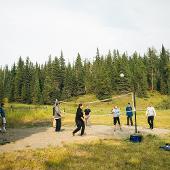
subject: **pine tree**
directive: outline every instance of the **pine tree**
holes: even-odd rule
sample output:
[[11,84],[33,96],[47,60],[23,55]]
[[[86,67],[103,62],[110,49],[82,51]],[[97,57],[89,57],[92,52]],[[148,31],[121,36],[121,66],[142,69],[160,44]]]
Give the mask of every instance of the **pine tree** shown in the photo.
[[77,94],[75,95],[80,95],[85,94],[85,81],[84,74],[85,76],[82,63],[80,54],[78,53],[75,64],[75,69],[74,67],[75,72],[76,82],[77,82],[75,87],[76,89]]
[[74,91],[75,88],[74,83],[75,79],[74,75],[73,70],[70,63],[68,63],[68,65],[66,69],[66,77],[64,81],[64,87],[63,91],[62,96],[61,98],[63,99],[67,99],[71,97],[75,96]]
[[[116,79],[117,87],[117,92],[120,93],[126,93],[132,90],[131,75],[129,64],[128,58],[126,54],[124,53],[121,58],[120,55],[117,59],[116,63],[117,75],[115,75],[117,80]],[[125,76],[123,77],[119,76],[122,74]]]
[[156,51],[153,47],[152,49],[150,48],[149,48],[147,54],[147,56],[144,56],[144,62],[147,69],[147,80],[149,89],[153,91],[153,90],[157,90],[158,89],[157,85],[158,81],[158,66],[159,60],[157,54],[156,56]]
[[110,98],[111,96],[111,82],[108,76],[108,72],[105,66],[105,64],[103,56],[100,57],[99,54],[99,50],[97,50],[96,59],[94,63],[93,63],[94,65],[92,75],[93,73],[94,83],[95,93],[97,97],[97,98],[102,99]]
[[61,87],[60,84],[60,62],[58,58],[56,56],[54,60],[52,63],[52,82],[53,82],[52,86],[53,90],[52,95],[53,100],[58,99],[62,98],[61,97],[61,93],[63,93],[59,90],[61,90],[60,87]]
[[[32,75],[33,66],[29,59],[29,57],[27,57],[26,60],[23,70],[23,79],[22,90],[21,94],[22,100],[22,102],[27,103],[31,103],[32,99],[31,94],[32,88],[31,90]],[[33,87],[33,84],[32,85]]]
[[143,97],[147,95],[147,79],[146,68],[144,64],[143,60],[136,52],[133,54],[133,58],[131,58],[131,69],[132,77],[133,91],[134,89],[139,97]]
[[16,67],[15,62],[11,69],[10,80],[10,93],[9,100],[10,102],[14,102],[15,100],[15,89],[16,75]]
[[23,83],[23,79],[24,73],[23,75],[24,67],[24,62],[20,56],[18,63],[17,64],[16,74],[15,89],[15,101],[20,102],[22,102],[22,93]]
[[62,95],[62,93],[64,87],[65,75],[65,68],[66,70],[64,55],[63,57],[63,53],[61,50],[61,54],[59,59],[60,67],[58,78],[59,80],[59,86],[60,92]]
[[53,81],[52,83],[52,63],[51,56],[49,56],[49,59],[45,69],[45,78],[44,82],[43,95],[43,99],[45,104],[52,104],[54,101],[54,99],[52,99],[53,88],[52,85]]
[[40,78],[39,73],[40,75],[40,69],[37,63],[36,62],[36,66],[34,76],[34,84],[33,95],[32,100],[34,104],[42,104],[43,102],[42,94],[40,86]]
[[162,44],[162,49],[160,55],[160,62],[159,66],[160,76],[160,90],[162,94],[167,94],[168,92],[168,81],[167,83],[168,79],[168,67],[170,55],[169,54],[165,49],[163,45]]

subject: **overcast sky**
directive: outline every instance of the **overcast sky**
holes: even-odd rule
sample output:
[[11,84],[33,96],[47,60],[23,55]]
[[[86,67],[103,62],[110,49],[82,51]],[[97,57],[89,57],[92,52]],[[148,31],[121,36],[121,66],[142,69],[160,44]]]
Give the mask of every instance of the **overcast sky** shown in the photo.
[[159,51],[163,43],[166,49],[170,49],[170,24],[169,20],[170,14],[170,0],[0,0],[0,65],[4,66],[6,64],[11,65],[18,60],[19,56],[21,56],[25,59],[28,55],[32,62],[43,63],[48,60],[48,55],[59,56],[62,49],[65,60],[71,62],[76,58],[78,51],[83,58],[92,59],[96,53],[96,48],[98,47],[101,54],[107,54],[108,50],[118,49],[122,52],[126,51],[130,56],[135,50],[142,54],[147,51],[147,47],[154,47]]

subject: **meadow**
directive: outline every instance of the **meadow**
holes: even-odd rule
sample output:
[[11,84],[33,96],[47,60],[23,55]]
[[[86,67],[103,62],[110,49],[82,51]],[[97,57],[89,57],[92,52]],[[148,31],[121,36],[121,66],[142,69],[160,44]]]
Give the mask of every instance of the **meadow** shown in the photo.
[[[62,119],[62,125],[74,125],[74,119],[76,110],[79,103],[83,103],[85,109],[86,105],[88,105],[92,111],[91,114],[91,123],[94,124],[112,125],[112,116],[111,112],[112,108],[116,105],[121,109],[121,120],[122,124],[126,124],[126,119],[125,108],[128,102],[132,103],[132,95],[123,96],[123,97],[118,96],[114,96],[112,101],[105,102],[101,102],[93,95],[86,95],[84,96],[80,96],[76,98],[75,97],[68,101],[69,102],[64,102],[60,104],[61,109],[63,118]],[[38,126],[51,126],[52,118],[52,105],[40,106],[32,105],[28,105],[15,103],[11,103],[6,105],[7,119],[8,123],[7,126],[13,128],[27,127]],[[147,121],[145,113],[147,107],[151,102],[156,108],[162,100],[166,99],[167,96],[164,96],[157,93],[149,94],[148,98],[136,98],[137,104],[137,125],[147,127]],[[155,119],[155,126],[161,128],[170,128],[170,110],[164,110],[156,109],[157,115]],[[89,103],[93,101],[95,103]],[[11,109],[11,105],[12,107],[14,109]]]
[[[150,135],[145,136],[143,141],[140,143],[132,143],[127,139],[117,140],[119,139],[100,139],[89,142],[82,142],[74,144],[66,144],[61,147],[50,147],[42,149],[29,150],[25,150],[6,153],[0,153],[0,170],[19,170],[23,169],[48,170],[85,170],[109,170],[107,169],[121,170],[125,169],[130,170],[148,170],[152,169],[159,170],[169,170],[170,166],[170,153],[158,148],[166,143],[170,143],[170,134],[162,137]],[[89,102],[98,100],[92,95],[87,95],[71,99],[71,100],[66,103],[62,103],[60,104],[63,115],[62,120],[62,126],[73,126],[76,108],[78,103],[83,103],[85,108],[88,104],[92,111],[91,116],[91,124],[97,124],[112,125],[112,119],[111,110],[113,106],[117,105],[121,110],[121,120],[122,124],[126,124],[125,108],[126,104],[132,100],[130,95],[120,98],[113,97],[113,101],[89,103]],[[44,106],[26,105],[15,103],[11,103],[6,105],[8,128],[27,128],[37,126],[51,126],[52,116],[52,105]],[[154,94],[150,94],[148,98],[137,98],[137,122],[138,126],[148,127],[145,112],[147,106],[150,102],[156,107],[159,103],[167,97],[156,93]],[[160,110],[156,109],[157,113],[155,120],[155,126],[158,128],[163,128],[170,129],[170,110]],[[9,107],[13,105],[13,110]]]
[[170,156],[169,152],[159,149],[159,146],[164,145],[164,143],[170,139],[170,135],[167,139],[161,139],[158,137],[149,135],[145,137],[142,143],[132,143],[127,140],[112,140],[106,139],[100,140],[96,140],[92,142],[88,142],[79,144],[69,144],[62,147],[50,147],[42,149],[31,150],[17,151],[8,153],[0,154],[0,161],[1,159],[0,168],[2,170],[19,170],[23,169],[48,170],[97,170],[106,170],[110,169],[115,170],[121,170],[125,169],[130,170],[148,170],[152,169],[157,170],[169,170],[170,164]]

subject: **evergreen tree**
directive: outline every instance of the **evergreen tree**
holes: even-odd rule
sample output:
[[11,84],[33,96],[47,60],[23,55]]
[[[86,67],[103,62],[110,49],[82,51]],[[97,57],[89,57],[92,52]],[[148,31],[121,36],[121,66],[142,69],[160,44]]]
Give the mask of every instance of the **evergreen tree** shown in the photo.
[[132,77],[133,91],[134,89],[139,97],[143,97],[147,95],[147,81],[146,68],[144,64],[143,60],[136,52],[133,54],[133,58],[131,60],[131,69]]
[[75,63],[74,72],[75,70],[76,84],[75,88],[76,90],[76,95],[80,95],[85,94],[85,81],[84,74],[85,76],[82,63],[80,54],[78,52],[77,58]]
[[108,72],[106,68],[104,67],[105,65],[102,55],[100,58],[99,54],[99,50],[97,50],[96,59],[94,63],[94,66],[92,74],[93,74],[94,81],[95,87],[94,85],[95,89],[95,93],[97,97],[97,98],[102,99],[110,98],[111,96],[111,82],[108,76]]
[[158,66],[159,60],[157,54],[156,56],[156,51],[153,47],[152,49],[150,48],[149,47],[147,54],[147,56],[144,56],[144,62],[147,69],[147,80],[149,89],[153,91],[153,90],[157,90],[159,88],[157,87],[158,81]]
[[66,77],[64,81],[64,87],[63,91],[62,96],[61,98],[63,99],[67,99],[71,97],[75,96],[74,91],[75,93],[74,88],[75,90],[74,82],[75,84],[75,79],[74,75],[73,70],[70,63],[68,63],[68,65],[66,69]]
[[162,94],[167,94],[168,92],[168,81],[167,83],[168,79],[168,69],[169,59],[170,57],[168,51],[167,52],[162,44],[162,49],[160,55],[160,62],[159,66],[160,74],[160,90]]
[[66,67],[65,64],[65,60],[63,56],[63,52],[61,50],[61,54],[59,59],[60,67],[58,78],[59,80],[59,85],[60,93],[62,94],[63,89],[64,87],[65,75],[65,71]]
[[16,76],[16,67],[15,62],[13,66],[12,67],[11,72],[10,76],[11,74],[10,81],[10,93],[9,100],[12,102],[16,101],[15,100],[15,90]]
[[94,92],[93,89],[93,82],[92,69],[93,65],[88,61],[86,59],[84,62],[84,77],[85,89],[85,93],[93,93]]
[[[117,70],[117,75],[115,75],[117,79],[116,84],[117,82],[117,92],[120,93],[124,92],[125,93],[131,91],[132,87],[131,86],[132,82],[131,84],[131,74],[129,64],[128,58],[126,54],[125,53],[121,56],[123,57],[118,57],[116,64]],[[119,76],[122,74],[124,74],[124,77]]]
[[44,82],[43,95],[43,99],[45,104],[52,104],[54,101],[54,99],[52,99],[53,88],[52,85],[53,81],[52,83],[52,63],[51,56],[49,56],[49,59],[45,69],[45,78]]
[[42,94],[40,86],[40,75],[39,77],[40,73],[40,69],[37,63],[36,62],[36,66],[34,76],[34,84],[33,95],[32,99],[33,103],[38,104],[42,104],[43,102]]
[[22,99],[22,95],[23,81],[24,73],[23,75],[24,67],[24,62],[20,56],[18,63],[17,64],[16,74],[15,89],[15,101],[19,102],[23,102]]
[[21,94],[22,100],[22,102],[27,103],[31,103],[32,99],[31,100],[31,96],[33,89],[32,91],[31,86],[33,86],[33,84],[31,84],[32,80],[32,72],[33,68],[31,67],[33,67],[31,61],[30,63],[29,57],[27,57],[23,70],[23,79],[22,90]]
[[[59,88],[61,88],[60,79],[60,72],[61,74],[60,69],[60,62],[58,58],[56,56],[54,60],[52,63],[52,83],[53,81],[52,85],[53,91],[52,96],[53,100],[58,99],[62,98],[61,97],[61,93],[63,93],[59,90],[64,90]],[[64,84],[63,85],[64,87]]]

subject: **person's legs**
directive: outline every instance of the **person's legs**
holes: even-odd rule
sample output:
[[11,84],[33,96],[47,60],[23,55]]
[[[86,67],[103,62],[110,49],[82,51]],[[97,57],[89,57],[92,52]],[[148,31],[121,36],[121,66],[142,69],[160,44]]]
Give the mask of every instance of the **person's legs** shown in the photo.
[[151,124],[151,129],[153,129],[153,126],[154,116],[151,116],[151,122],[150,120]]
[[116,130],[116,125],[117,121],[115,116],[113,119],[114,129],[115,132]]
[[62,118],[58,119],[58,129],[60,132],[61,128],[61,119]]
[[151,129],[151,116],[148,116],[148,123]]
[[117,116],[117,121],[119,125],[121,131],[121,129],[120,118],[118,117]]
[[133,121],[131,116],[130,118],[131,126],[133,126]]
[[60,123],[58,118],[57,120],[56,118],[56,126],[55,131],[59,131],[59,123]]
[[127,125],[129,125],[129,116],[127,116]]
[[77,127],[73,132],[73,135],[81,129],[81,122],[80,121],[76,121]]
[[83,119],[81,122],[81,128],[82,126],[81,132],[81,136],[84,134],[85,126]]

